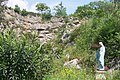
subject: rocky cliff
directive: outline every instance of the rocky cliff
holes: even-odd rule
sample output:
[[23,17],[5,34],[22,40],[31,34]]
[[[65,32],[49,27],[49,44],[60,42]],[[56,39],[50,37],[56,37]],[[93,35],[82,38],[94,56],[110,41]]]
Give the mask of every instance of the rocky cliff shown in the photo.
[[[28,15],[29,16],[22,16],[14,11],[14,10],[13,10],[8,9],[4,10],[4,19],[7,23],[10,26],[8,27],[13,27],[17,32],[16,34],[20,35],[20,33],[24,33],[28,32],[32,33],[30,32],[36,31],[38,34],[38,38],[39,36],[40,41],[47,41],[54,38],[56,34],[53,32],[57,31],[58,33],[58,28],[64,27],[68,29],[65,31],[64,31],[65,33],[63,33],[63,38],[65,35],[66,31],[68,33],[69,33],[73,30],[74,30],[75,27],[79,27],[81,23],[77,18],[72,18],[72,17],[68,19],[68,23],[65,23],[63,18],[52,17],[50,21],[47,21],[43,23],[41,17]],[[2,32],[2,29],[6,28],[6,25],[2,23],[0,25],[0,29]]]

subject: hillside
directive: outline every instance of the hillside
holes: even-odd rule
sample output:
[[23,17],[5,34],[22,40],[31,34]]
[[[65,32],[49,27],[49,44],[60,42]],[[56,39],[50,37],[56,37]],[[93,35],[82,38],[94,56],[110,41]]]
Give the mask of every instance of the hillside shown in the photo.
[[[107,1],[95,1],[97,2],[92,2],[83,6],[78,6],[74,14],[68,15],[65,13],[66,8],[60,3],[62,10],[59,11],[59,6],[58,9],[58,14],[56,11],[56,15],[52,15],[49,19],[45,18],[45,14],[49,13],[42,14],[36,13],[28,14],[32,12],[30,12],[26,15],[22,15],[20,8],[17,12],[13,9],[6,7],[4,9],[0,14],[1,15],[0,30],[0,80],[97,80],[97,77],[102,78],[104,77],[105,80],[119,80],[120,78],[120,51],[120,14],[120,8],[119,3],[114,3]],[[104,47],[105,51],[104,60],[104,71],[100,71],[97,66],[99,66],[96,60],[97,56],[96,54],[101,51],[100,49]],[[102,45],[99,45],[99,42],[102,42]],[[48,6],[45,5],[46,9]],[[100,53],[99,57],[102,55]],[[101,77],[98,75],[102,75]]]

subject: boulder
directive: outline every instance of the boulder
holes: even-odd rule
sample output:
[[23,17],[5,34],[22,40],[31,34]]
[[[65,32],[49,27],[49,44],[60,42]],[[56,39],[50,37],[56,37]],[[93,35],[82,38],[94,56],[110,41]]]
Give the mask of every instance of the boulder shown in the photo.
[[64,66],[78,68],[76,69],[81,69],[79,62],[79,59],[76,58],[76,59],[71,60],[64,63]]

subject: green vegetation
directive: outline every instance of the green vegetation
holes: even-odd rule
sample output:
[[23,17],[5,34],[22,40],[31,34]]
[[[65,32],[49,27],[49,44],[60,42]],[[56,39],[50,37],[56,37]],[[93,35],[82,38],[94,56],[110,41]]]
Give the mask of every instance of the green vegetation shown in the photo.
[[[114,59],[120,59],[120,49],[119,51],[120,43],[120,28],[119,23],[120,25],[120,19],[119,21],[120,15],[119,10],[120,10],[119,6],[114,6],[113,3],[109,2],[106,2],[101,1],[97,2],[94,2],[87,5],[78,7],[78,8],[73,16],[78,17],[81,19],[86,17],[89,19],[82,21],[85,22],[80,27],[75,29],[70,35],[70,40],[64,44],[61,42],[60,38],[63,34],[61,33],[65,30],[64,28],[58,31],[60,32],[55,44],[62,45],[57,48],[61,48],[62,46],[62,54],[60,59],[59,60],[61,61],[55,62],[60,64],[55,67],[61,66],[59,67],[63,67],[64,60],[64,56],[67,54],[69,54],[74,58],[78,57],[82,59],[83,63],[82,64],[82,69],[84,70],[85,68],[85,72],[83,71],[83,73],[76,78],[74,77],[74,78],[72,77],[78,75],[77,74],[77,73],[74,75],[74,69],[69,69],[68,72],[68,76],[67,73],[65,77],[65,74],[63,79],[63,74],[62,76],[61,71],[65,71],[64,70],[63,68],[56,68],[59,69],[54,72],[57,72],[51,75],[52,76],[47,76],[47,80],[68,80],[74,80],[72,79],[78,80],[84,76],[84,80],[94,80],[95,78],[95,74],[94,72],[96,68],[95,50],[91,49],[91,45],[95,42],[97,42],[102,41],[104,44],[106,48],[105,63],[105,65],[109,65],[110,66],[113,64],[109,63]],[[108,77],[108,80],[115,80],[119,79],[119,73],[117,73],[113,75],[114,77],[110,79]],[[69,46],[66,45],[72,42],[73,42],[76,44]],[[71,74],[69,76],[69,70],[71,70]],[[86,78],[87,74],[89,78],[89,79]],[[92,75],[88,75],[91,74],[92,72]],[[90,7],[92,8],[87,8]],[[67,72],[62,72],[65,73]],[[83,75],[86,74],[85,76]],[[82,7],[82,11],[81,9]],[[58,70],[60,69],[60,71]],[[86,11],[83,11],[84,10]],[[79,75],[79,72],[78,73]]]
[[110,2],[103,1],[99,1],[97,2],[92,2],[88,4],[83,6],[79,6],[76,11],[74,15],[80,18],[80,19],[86,17],[92,18],[93,17],[98,17],[99,18],[100,17],[107,16],[107,14],[111,14],[114,10],[115,9],[113,4]]
[[40,80],[47,74],[48,74],[51,68],[51,55],[45,52],[44,48],[42,48],[43,46],[44,45],[40,43],[36,40],[36,36],[34,34],[32,35],[28,33],[29,34],[22,35],[22,37],[18,38],[14,36],[16,36],[14,32],[11,30],[7,30],[3,32],[5,33],[0,34],[0,80]]
[[19,15],[21,12],[20,7],[17,5],[15,5],[15,7],[14,11],[18,13]]
[[44,3],[40,3],[36,5],[36,9],[37,7],[36,11],[37,10],[41,13],[38,13],[30,12],[25,9],[21,10],[19,6],[17,5],[15,5],[15,7],[14,11],[19,14],[23,16],[31,15],[32,16],[41,16],[43,21],[47,21],[51,19],[52,16],[50,8],[45,4]]
[[41,14],[42,20],[46,20],[49,19],[47,20],[51,19],[52,15],[51,14],[50,6],[49,8],[46,4],[42,3],[38,3],[36,6],[37,9],[35,10],[38,10]]
[[118,75],[120,75],[120,71],[119,71],[115,72],[115,73],[113,77],[113,80],[120,80],[120,76]]
[[67,16],[66,9],[63,5],[62,2],[61,3],[56,6],[55,6],[54,10],[56,11],[55,14],[55,16],[60,17],[66,17]]
[[27,13],[26,9],[23,9],[21,12],[22,17],[23,16],[27,16],[28,15],[28,11]]
[[42,14],[49,9],[48,5],[47,7],[46,4],[42,3],[38,3],[36,6],[37,9],[36,10],[40,11],[41,15]]
[[40,14],[38,13],[30,12],[25,9],[21,10],[19,6],[17,5],[15,5],[14,11],[19,14],[23,16],[31,15],[32,16],[40,16]]
[[88,74],[86,70],[80,70],[69,68],[61,68],[60,70],[55,73],[53,74],[55,75],[50,76],[46,76],[46,78],[42,80],[94,80],[95,76],[94,78],[93,74],[89,73]]
[[[106,61],[110,62],[113,58],[119,58],[120,56],[119,44],[120,42],[120,35],[119,16],[120,18],[119,12],[120,8],[118,6],[117,8],[113,6],[113,4],[109,2],[104,2],[98,1],[100,2],[95,2],[91,3],[88,5],[86,6],[93,7],[92,9],[96,9],[93,11],[93,10],[91,11],[95,13],[93,14],[92,15],[91,20],[87,22],[90,22],[79,29],[78,30],[77,32],[80,32],[78,33],[74,33],[71,35],[75,34],[79,36],[74,40],[79,44],[79,47],[82,48],[81,44],[82,45],[86,46],[84,48],[84,49],[88,49],[88,50],[90,49],[90,45],[92,42],[101,41],[105,44],[106,48]],[[75,14],[80,14],[78,13],[82,11],[80,9],[80,11],[78,10],[82,7],[78,7],[78,8]],[[83,16],[86,17],[91,16],[91,14],[90,14]],[[85,10],[88,8],[84,7],[83,10]]]
[[[119,3],[114,3],[106,1],[100,1],[96,2],[92,2],[89,4],[83,6],[79,6],[74,14],[70,15],[73,17],[76,17],[82,20],[83,20],[81,25],[75,29],[72,33],[69,34],[70,38],[64,44],[61,40],[61,38],[66,28],[63,27],[58,29],[59,32],[56,32],[58,35],[57,39],[52,40],[47,43],[44,44],[38,41],[37,38],[36,34],[32,33],[23,34],[19,39],[13,30],[14,29],[7,29],[3,32],[1,32],[0,37],[0,80],[95,80],[96,61],[95,56],[95,50],[92,49],[91,46],[94,42],[97,42],[102,41],[106,47],[105,64],[111,66],[110,62],[114,59],[120,59],[120,24],[120,8]],[[81,71],[73,68],[68,68],[63,66],[64,63],[66,58],[65,57],[66,54],[70,54],[70,58],[78,58],[82,59],[81,67]],[[43,19],[47,18],[46,19],[51,17],[51,13],[49,7],[44,4],[39,3],[41,4],[36,5],[38,11],[39,10],[40,11]],[[62,1],[58,6],[55,7],[55,12],[56,10],[55,16],[62,17],[66,17],[66,23],[64,26],[67,24],[69,16],[67,16],[66,12],[66,8],[62,5]],[[29,14],[34,14],[34,13],[23,10],[21,12],[20,7],[16,6],[15,11],[20,14],[24,16],[25,16]],[[120,72],[119,71],[114,74],[112,78],[107,76],[107,80],[120,80],[120,75],[119,77]],[[67,44],[72,44],[70,45]]]

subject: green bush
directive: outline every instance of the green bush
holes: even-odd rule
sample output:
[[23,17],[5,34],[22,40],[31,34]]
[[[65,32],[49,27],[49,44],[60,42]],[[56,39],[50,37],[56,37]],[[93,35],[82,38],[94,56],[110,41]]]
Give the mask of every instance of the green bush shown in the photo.
[[28,13],[24,8],[21,12],[22,17],[23,16],[27,16],[28,14]]
[[100,22],[101,23],[97,23],[99,27],[101,25],[102,26],[100,31],[99,32],[98,37],[96,37],[97,42],[98,40],[103,42],[105,44],[106,50],[106,57],[105,55],[106,61],[107,63],[111,61],[115,58],[120,58],[120,52],[119,48],[120,44],[120,30],[119,32],[120,28],[120,25],[119,27],[120,20],[118,18],[120,17],[113,16],[106,18],[102,18]]
[[0,34],[0,80],[42,80],[45,75],[49,73],[51,67],[49,66],[51,65],[50,61],[51,59],[51,55],[47,55],[49,54],[45,52],[44,48],[42,48],[44,45],[37,41],[34,35],[26,34],[27,35],[22,35],[22,37],[17,38],[15,34],[12,30],[7,30]]
[[42,14],[42,19],[43,21],[47,21],[51,19],[52,16],[50,12],[48,13],[46,13]]
[[15,5],[15,7],[14,11],[19,14],[21,14],[21,11],[19,6],[17,5]]
[[74,16],[75,16],[81,19],[85,17],[91,18],[94,17],[100,18],[99,17],[107,16],[107,14],[111,14],[115,9],[113,4],[111,2],[104,0],[106,1],[100,1],[90,2],[89,4],[82,6],[78,6],[77,10],[75,11]]

